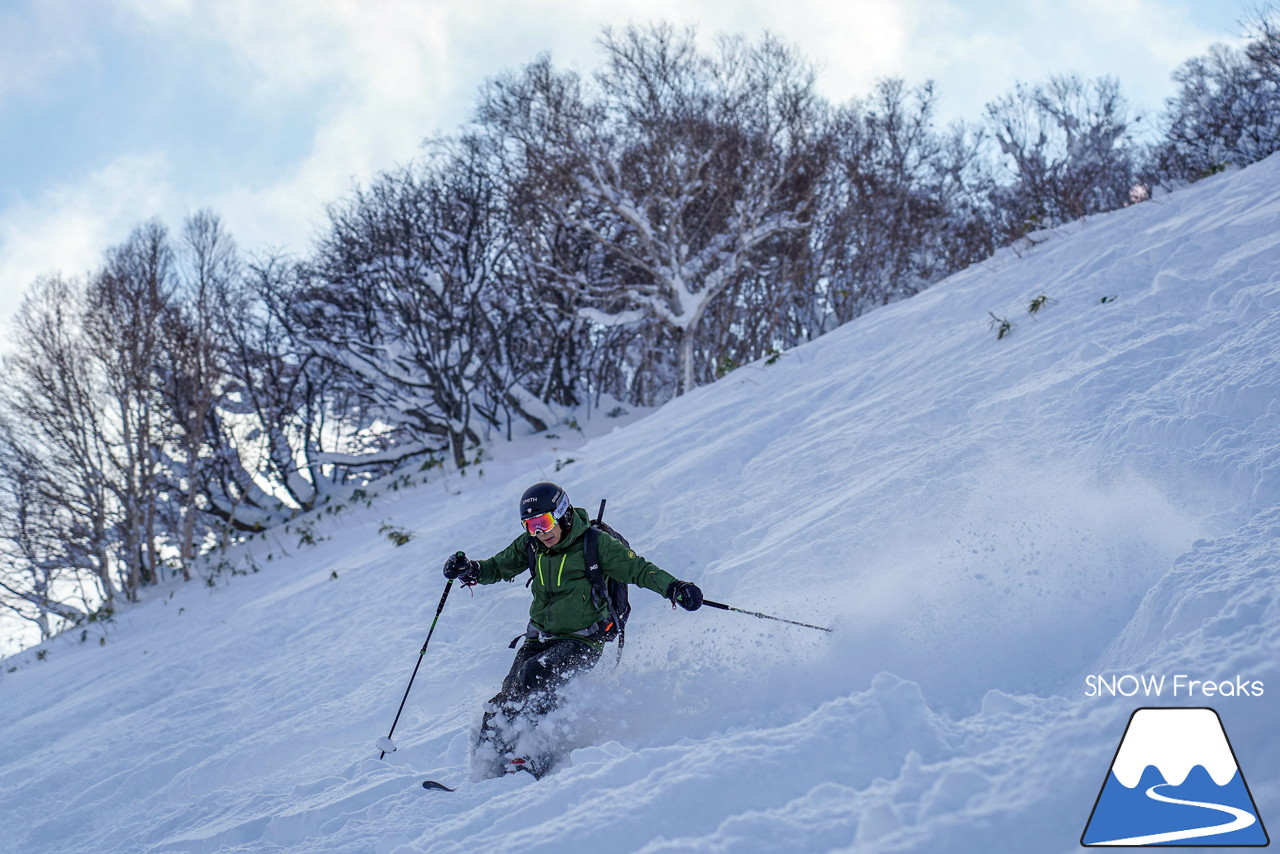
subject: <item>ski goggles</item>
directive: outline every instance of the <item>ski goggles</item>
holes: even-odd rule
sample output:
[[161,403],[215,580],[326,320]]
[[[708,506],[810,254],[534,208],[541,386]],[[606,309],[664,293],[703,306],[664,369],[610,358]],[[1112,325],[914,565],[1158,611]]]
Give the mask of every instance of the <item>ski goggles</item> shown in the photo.
[[548,532],[556,526],[556,518],[552,512],[547,512],[522,521],[527,532],[531,535]]

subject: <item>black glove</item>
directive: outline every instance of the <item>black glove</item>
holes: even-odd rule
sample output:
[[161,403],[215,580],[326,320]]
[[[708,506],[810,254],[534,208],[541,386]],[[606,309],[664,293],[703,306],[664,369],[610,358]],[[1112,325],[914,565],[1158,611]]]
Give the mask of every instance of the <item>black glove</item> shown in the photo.
[[444,564],[443,573],[446,579],[457,579],[468,585],[479,582],[480,568],[478,562],[467,558],[463,552],[457,552],[449,557]]
[[695,611],[703,604],[704,598],[701,590],[694,583],[676,580],[672,582],[668,587],[665,594],[666,598],[688,611]]

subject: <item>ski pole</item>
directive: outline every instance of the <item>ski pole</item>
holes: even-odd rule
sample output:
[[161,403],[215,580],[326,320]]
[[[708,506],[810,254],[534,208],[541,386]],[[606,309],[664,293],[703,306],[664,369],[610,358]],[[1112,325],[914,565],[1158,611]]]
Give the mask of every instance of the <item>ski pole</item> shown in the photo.
[[389,732],[385,740],[379,740],[379,745],[381,752],[379,759],[383,759],[389,750],[395,750],[395,746],[391,739],[407,701],[408,695],[422,661],[439,618],[441,614],[453,583],[454,579],[449,579],[446,583],[427,636],[421,649],[414,669]]
[[757,612],[742,609],[709,600],[704,599],[702,605],[724,610],[745,614],[759,618],[773,620],[812,629],[830,632],[834,629],[799,622]]

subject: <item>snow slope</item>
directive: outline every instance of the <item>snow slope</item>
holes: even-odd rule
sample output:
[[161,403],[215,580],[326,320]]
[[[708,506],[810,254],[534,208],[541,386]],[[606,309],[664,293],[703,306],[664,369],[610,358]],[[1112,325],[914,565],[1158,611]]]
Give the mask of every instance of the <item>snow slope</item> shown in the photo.
[[[1263,819],[1280,827],[1280,347],[1280,156],[1148,203],[1061,229],[788,353],[774,366],[750,365],[625,427],[581,443],[533,436],[474,473],[391,490],[315,521],[318,544],[305,546],[297,529],[246,545],[236,559],[263,569],[212,589],[193,583],[120,616],[104,647],[67,638],[47,645],[47,660],[10,659],[0,685],[0,850],[30,852],[531,852],[644,851],[1071,852],[1077,844],[1132,710],[1145,705],[1210,705],[1219,711]],[[714,610],[686,613],[638,590],[624,658],[577,681],[558,721],[577,750],[553,776],[467,782],[468,735],[511,660],[506,644],[523,627],[528,593],[521,584],[452,591],[395,735],[401,749],[380,763],[372,743],[387,732],[443,588],[438,566],[452,549],[490,555],[513,538],[518,494],[540,478],[558,479],[584,507],[610,498],[608,517],[646,556],[721,602],[836,628],[831,635]],[[1177,674],[1217,682],[1242,677],[1266,686],[1261,696],[1086,696],[1087,674]],[[379,530],[388,523],[414,532],[413,542],[398,548]],[[423,792],[425,776],[463,785],[456,794]],[[1012,320],[1013,334],[998,342],[987,312]],[[1026,309],[1041,294],[1052,300],[1034,317]]]

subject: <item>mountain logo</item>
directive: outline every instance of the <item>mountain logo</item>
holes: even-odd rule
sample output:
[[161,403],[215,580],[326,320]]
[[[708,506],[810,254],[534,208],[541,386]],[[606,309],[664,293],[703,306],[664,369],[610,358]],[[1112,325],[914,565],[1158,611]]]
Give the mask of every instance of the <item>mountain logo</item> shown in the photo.
[[1266,847],[1270,841],[1220,719],[1214,708],[1140,708],[1132,714],[1080,841],[1084,847],[1119,846],[1177,846]]

